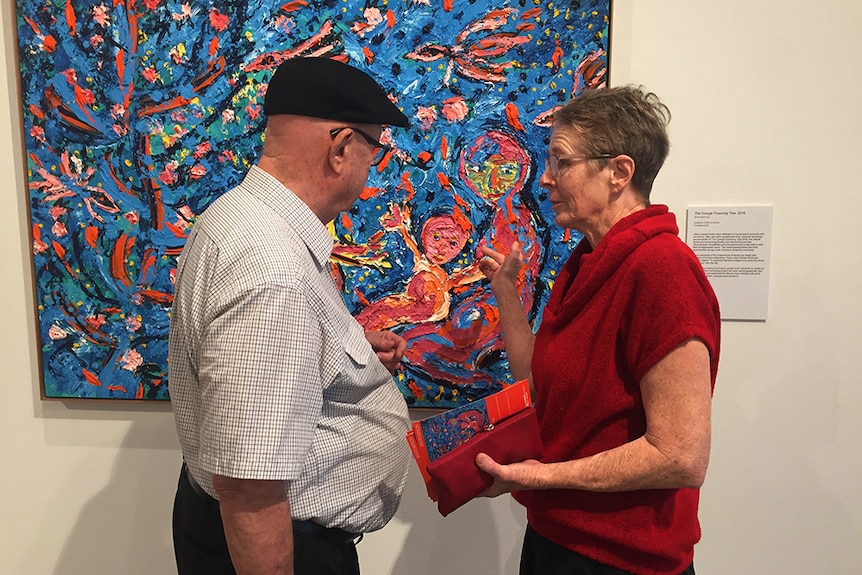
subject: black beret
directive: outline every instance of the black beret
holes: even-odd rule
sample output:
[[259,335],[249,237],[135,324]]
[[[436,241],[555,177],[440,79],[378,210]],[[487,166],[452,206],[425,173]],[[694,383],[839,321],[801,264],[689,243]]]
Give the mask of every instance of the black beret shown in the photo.
[[349,65],[330,58],[296,57],[285,61],[278,67],[269,82],[264,101],[264,110],[267,115],[290,114],[342,121],[350,123],[391,125],[403,127],[408,126],[408,119],[390,100],[385,92],[369,75]]

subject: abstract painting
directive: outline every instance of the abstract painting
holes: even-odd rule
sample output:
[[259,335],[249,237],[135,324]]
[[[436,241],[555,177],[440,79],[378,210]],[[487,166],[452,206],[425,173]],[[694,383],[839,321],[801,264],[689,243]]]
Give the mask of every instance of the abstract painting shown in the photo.
[[338,58],[374,75],[411,121],[410,129],[385,130],[382,140],[393,149],[371,173],[360,202],[329,225],[336,242],[330,266],[348,307],[367,329],[391,329],[409,341],[408,351],[395,380],[410,407],[450,408],[484,397],[511,380],[492,293],[477,266],[476,252],[482,244],[506,252],[514,240],[522,244],[525,264],[520,283],[525,312],[536,326],[556,273],[579,237],[555,226],[545,191],[538,187],[554,109],[583,90],[599,88],[607,82],[610,1],[402,0],[287,0],[16,0],[24,127],[43,392],[45,398],[168,399],[167,338],[177,257],[196,218],[218,195],[240,181],[261,151],[265,121],[262,106],[267,83],[278,64],[297,55]]

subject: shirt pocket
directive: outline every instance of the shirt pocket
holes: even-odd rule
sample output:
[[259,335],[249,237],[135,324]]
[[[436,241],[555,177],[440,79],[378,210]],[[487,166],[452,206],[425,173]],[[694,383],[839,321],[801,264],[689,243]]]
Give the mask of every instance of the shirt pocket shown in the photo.
[[340,336],[340,341],[345,353],[353,364],[353,368],[364,368],[369,364],[371,353],[373,351],[362,330],[358,327],[355,329],[347,329],[345,333]]

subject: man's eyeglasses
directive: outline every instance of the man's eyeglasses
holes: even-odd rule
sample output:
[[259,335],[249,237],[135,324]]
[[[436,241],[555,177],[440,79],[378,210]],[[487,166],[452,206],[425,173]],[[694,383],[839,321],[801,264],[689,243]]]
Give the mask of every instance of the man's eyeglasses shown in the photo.
[[376,166],[382,161],[385,156],[391,149],[390,147],[382,143],[365,132],[364,131],[354,127],[344,126],[346,127],[335,128],[329,131],[331,137],[333,138],[342,131],[348,129],[353,131],[358,134],[370,144],[374,148],[371,165]]
[[616,156],[609,154],[585,155],[564,155],[548,154],[545,159],[545,167],[551,174],[555,176],[559,174],[560,169],[579,161],[605,159],[609,159]]

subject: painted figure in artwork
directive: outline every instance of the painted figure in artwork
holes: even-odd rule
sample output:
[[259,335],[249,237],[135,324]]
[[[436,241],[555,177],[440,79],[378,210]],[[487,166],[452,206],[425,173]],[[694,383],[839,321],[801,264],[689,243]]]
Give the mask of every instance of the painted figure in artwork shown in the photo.
[[421,249],[410,233],[410,210],[408,206],[392,205],[389,213],[379,218],[383,230],[399,233],[414,258],[414,268],[412,276],[403,292],[391,294],[371,303],[356,316],[366,330],[388,329],[397,325],[440,321],[448,316],[450,309],[450,290],[482,279],[476,261],[464,268],[457,268],[450,274],[443,266],[457,257],[463,251],[472,230],[472,224],[458,207],[446,212],[434,211],[425,221],[420,231]]
[[[425,401],[429,393],[435,402],[478,398],[499,389],[501,382],[494,379],[486,368],[502,359],[502,335],[492,293],[483,282],[473,282],[452,297],[450,316],[438,324],[420,324],[401,333],[408,342],[404,369],[407,376],[407,386],[418,401]],[[482,229],[478,245],[499,248],[518,240],[523,246],[525,265],[518,279],[525,311],[529,313],[533,306],[534,288],[541,260],[541,245],[537,236],[534,216],[522,201],[521,194],[531,171],[531,161],[528,153],[513,136],[498,130],[491,130],[481,135],[462,150],[459,161],[459,176],[468,188],[485,203],[491,214]],[[430,385],[418,385],[420,380],[431,381]]]

